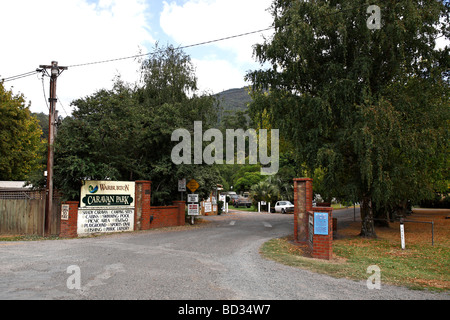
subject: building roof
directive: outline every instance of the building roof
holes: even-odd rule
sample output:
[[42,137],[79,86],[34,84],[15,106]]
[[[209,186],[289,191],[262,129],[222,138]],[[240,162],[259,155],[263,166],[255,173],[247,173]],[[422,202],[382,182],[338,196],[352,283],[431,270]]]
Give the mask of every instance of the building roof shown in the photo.
[[26,182],[27,181],[0,181],[0,189],[14,189],[29,188],[32,186],[28,186],[26,187],[24,186]]

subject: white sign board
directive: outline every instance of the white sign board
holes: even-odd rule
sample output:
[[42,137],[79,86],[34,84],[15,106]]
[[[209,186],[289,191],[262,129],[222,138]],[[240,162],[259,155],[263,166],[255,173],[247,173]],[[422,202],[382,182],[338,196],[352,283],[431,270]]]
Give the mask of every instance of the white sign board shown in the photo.
[[69,220],[69,210],[70,206],[66,204],[62,204],[64,205],[61,205],[61,220]]
[[191,216],[196,216],[200,215],[199,210],[199,204],[188,204],[188,215]]
[[204,211],[207,212],[211,212],[212,208],[212,206],[211,202],[204,202]]
[[188,194],[187,197],[188,201],[186,202],[192,203],[190,202],[195,203],[199,202],[199,195],[197,194]]
[[134,207],[135,189],[135,182],[105,181],[91,181],[84,181],[84,185],[81,187],[80,200],[80,207],[129,207]]
[[186,179],[181,179],[183,180],[178,180],[178,191],[181,192],[186,192]]
[[87,235],[95,233],[109,233],[133,231],[134,227],[134,209],[120,208],[110,208],[105,207],[101,208],[78,208],[78,220],[77,231],[78,235]]

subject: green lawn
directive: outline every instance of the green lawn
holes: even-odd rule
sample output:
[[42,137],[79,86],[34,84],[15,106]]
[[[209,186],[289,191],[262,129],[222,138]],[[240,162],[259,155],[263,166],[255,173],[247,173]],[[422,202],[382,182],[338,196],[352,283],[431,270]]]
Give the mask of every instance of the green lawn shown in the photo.
[[256,212],[257,210],[257,206],[256,208],[253,204],[250,208],[244,207],[243,206],[237,207],[237,208],[232,205],[229,205],[229,210],[236,210],[245,211]]

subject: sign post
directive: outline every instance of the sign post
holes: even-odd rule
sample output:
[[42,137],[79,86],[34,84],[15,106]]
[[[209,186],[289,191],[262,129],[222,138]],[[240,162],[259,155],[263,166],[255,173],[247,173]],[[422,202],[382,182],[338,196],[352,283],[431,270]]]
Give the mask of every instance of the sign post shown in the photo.
[[189,181],[186,186],[192,193],[196,191],[199,187],[199,185],[196,180],[193,179]]
[[199,216],[199,203],[198,205],[199,199],[199,195],[193,193],[199,188],[199,184],[193,179],[186,184],[186,186],[192,193],[187,195],[188,199],[188,215],[190,216],[191,220],[191,225],[194,225],[195,221],[195,216]]
[[199,201],[199,195],[197,194],[188,194],[188,202],[191,203],[198,203]]
[[402,250],[405,250],[405,240],[404,225],[404,221],[402,217],[400,220],[400,228],[401,240],[401,244]]
[[186,179],[181,179],[183,180],[178,180],[178,191],[181,192],[181,201],[183,201],[183,192],[186,192]]

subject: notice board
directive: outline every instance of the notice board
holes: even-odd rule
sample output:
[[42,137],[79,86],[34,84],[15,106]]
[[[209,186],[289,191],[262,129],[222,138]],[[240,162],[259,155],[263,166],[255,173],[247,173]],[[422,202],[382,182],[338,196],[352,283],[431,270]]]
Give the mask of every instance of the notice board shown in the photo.
[[314,215],[314,234],[317,235],[327,235],[329,234],[328,225],[328,213],[324,212],[315,212]]

